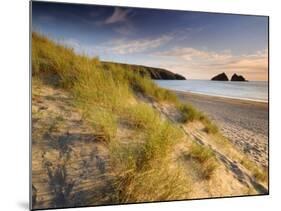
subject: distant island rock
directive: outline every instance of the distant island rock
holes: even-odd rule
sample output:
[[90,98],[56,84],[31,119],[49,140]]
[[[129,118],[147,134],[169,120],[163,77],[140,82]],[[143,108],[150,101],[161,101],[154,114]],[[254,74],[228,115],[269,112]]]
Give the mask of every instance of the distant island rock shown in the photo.
[[241,75],[237,75],[236,73],[234,74],[233,74],[232,78],[231,76],[231,81],[248,81]]
[[[177,74],[165,69],[153,67],[144,66],[140,65],[128,64],[120,63],[116,63],[114,64],[118,64],[130,70],[139,72],[142,75],[148,75],[151,79],[156,80],[185,80],[187,79],[183,76],[179,74]],[[109,64],[113,64],[113,62],[101,62],[105,65]]]
[[222,73],[217,75],[212,78],[211,80],[218,81],[228,81],[229,80],[226,74],[224,72]]

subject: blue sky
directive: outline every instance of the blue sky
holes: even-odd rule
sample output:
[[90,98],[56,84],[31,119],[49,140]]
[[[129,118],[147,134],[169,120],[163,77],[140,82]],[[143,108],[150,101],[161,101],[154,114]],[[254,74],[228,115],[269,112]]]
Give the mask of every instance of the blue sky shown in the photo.
[[98,56],[102,60],[161,67],[184,75],[190,79],[209,79],[214,75],[225,71],[230,77],[234,72],[245,75],[248,80],[267,80],[268,24],[268,17],[256,16],[248,16],[182,11],[102,6],[38,2],[32,2],[32,29],[43,34],[58,42],[73,48],[78,53],[82,53],[92,56]]

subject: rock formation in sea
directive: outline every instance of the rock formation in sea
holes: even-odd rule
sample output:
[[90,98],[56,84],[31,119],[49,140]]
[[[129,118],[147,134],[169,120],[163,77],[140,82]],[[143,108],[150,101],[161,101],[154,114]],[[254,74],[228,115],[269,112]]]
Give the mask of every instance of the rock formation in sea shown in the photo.
[[220,81],[228,81],[229,80],[226,74],[224,72],[222,73],[217,75],[212,78],[211,80]]
[[231,78],[231,81],[248,81],[241,75],[237,75],[235,72]]

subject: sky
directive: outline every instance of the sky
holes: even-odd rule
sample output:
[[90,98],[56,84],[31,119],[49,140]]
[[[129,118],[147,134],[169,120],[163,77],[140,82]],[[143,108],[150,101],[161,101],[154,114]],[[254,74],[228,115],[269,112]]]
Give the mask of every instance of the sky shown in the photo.
[[230,78],[233,73],[241,74],[249,80],[268,80],[268,18],[264,16],[252,16],[184,11],[105,6],[38,2],[32,1],[32,30],[45,35],[59,43],[74,49],[76,53],[88,55],[92,57],[98,57],[102,60],[164,68],[173,72],[184,75],[187,79],[208,79],[224,71]]

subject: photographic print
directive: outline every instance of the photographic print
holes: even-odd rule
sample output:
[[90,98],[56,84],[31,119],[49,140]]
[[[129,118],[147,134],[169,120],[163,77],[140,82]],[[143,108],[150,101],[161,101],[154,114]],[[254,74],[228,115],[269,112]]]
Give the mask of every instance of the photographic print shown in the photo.
[[31,76],[31,171],[30,197],[31,209],[61,208],[199,199],[208,199],[224,197],[268,195],[268,144],[269,140],[268,51],[269,16],[216,13],[162,9],[153,9],[83,4],[31,1],[30,5],[31,19],[30,44]]

